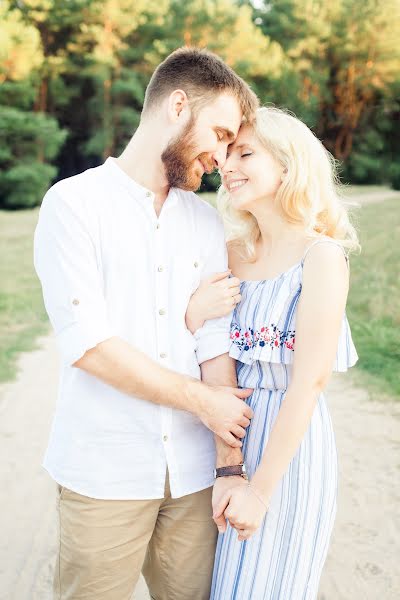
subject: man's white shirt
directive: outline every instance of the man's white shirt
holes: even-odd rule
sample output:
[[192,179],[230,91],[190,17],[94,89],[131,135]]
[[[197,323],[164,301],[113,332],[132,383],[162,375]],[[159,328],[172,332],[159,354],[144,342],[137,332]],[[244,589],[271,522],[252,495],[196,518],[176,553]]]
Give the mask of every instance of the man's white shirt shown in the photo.
[[56,336],[62,359],[58,398],[44,465],[50,474],[59,484],[89,497],[108,499],[150,499],[163,497],[166,472],[168,467],[172,496],[178,497],[212,486],[215,455],[213,435],[193,414],[126,395],[73,365],[88,350],[113,336],[118,336],[167,368],[196,378],[200,377],[199,364],[229,351],[229,333],[230,317],[209,321],[193,336],[185,326],[185,314],[190,297],[204,276],[227,269],[227,257],[222,223],[216,211],[193,193],[171,188],[158,219],[154,209],[154,194],[136,183],[110,157],[103,165],[57,183],[46,193],[35,234],[35,266],[42,284],[45,305]]

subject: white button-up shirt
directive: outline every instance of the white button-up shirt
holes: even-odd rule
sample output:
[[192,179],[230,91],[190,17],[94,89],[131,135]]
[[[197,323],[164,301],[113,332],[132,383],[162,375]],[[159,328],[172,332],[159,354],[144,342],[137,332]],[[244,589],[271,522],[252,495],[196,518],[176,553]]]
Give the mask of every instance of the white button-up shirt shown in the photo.
[[166,472],[168,467],[172,496],[178,497],[212,486],[215,455],[213,435],[193,414],[126,395],[73,365],[88,350],[112,336],[119,336],[156,361],[173,370],[199,379],[201,362],[228,352],[230,317],[209,321],[193,336],[185,326],[185,314],[190,297],[203,277],[228,268],[222,223],[215,210],[193,193],[171,188],[158,219],[154,209],[154,194],[136,183],[110,157],[103,165],[57,183],[49,191],[44,198],[35,235],[35,266],[42,284],[45,305],[57,339],[62,359],[59,394],[44,466],[58,483],[86,496],[107,499],[150,499],[163,497]]

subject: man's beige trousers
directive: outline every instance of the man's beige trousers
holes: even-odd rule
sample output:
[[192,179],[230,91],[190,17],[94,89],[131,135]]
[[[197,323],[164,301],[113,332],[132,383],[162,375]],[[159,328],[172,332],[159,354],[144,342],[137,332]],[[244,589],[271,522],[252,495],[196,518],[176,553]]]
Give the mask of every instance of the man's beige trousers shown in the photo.
[[153,600],[209,600],[217,531],[212,519],[211,488],[179,498],[172,499],[167,478],[164,499],[150,500],[100,500],[88,498],[65,488],[60,489],[59,507],[60,529],[60,544],[54,583],[54,600],[130,600],[142,570]]

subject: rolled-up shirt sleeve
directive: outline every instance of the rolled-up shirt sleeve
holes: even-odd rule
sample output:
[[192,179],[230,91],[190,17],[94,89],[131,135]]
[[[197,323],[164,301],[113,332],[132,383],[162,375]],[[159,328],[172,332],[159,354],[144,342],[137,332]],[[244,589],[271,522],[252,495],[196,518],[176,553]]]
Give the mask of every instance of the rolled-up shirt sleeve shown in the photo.
[[[197,330],[194,334],[197,344],[196,352],[197,358],[199,364],[228,352],[230,348],[230,328],[233,311],[227,316],[206,321],[203,326]],[[202,275],[203,279],[215,273],[226,271],[228,267],[228,258],[223,225],[220,217],[216,214],[215,229],[214,235],[210,236],[210,250],[203,268]]]
[[82,205],[78,202],[70,202],[52,187],[44,198],[40,211],[34,238],[34,265],[42,286],[45,307],[56,336],[62,360],[71,365],[84,355],[90,349],[114,335],[108,316],[101,277],[96,256],[94,239],[90,232]]

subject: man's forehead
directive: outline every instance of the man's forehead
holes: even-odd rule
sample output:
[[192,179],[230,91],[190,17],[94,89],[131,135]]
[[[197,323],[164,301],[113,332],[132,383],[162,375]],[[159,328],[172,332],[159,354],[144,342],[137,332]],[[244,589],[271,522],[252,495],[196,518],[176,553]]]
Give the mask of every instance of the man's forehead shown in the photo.
[[213,126],[218,128],[227,133],[233,134],[234,138],[237,136],[242,120],[242,112],[239,103],[236,98],[228,94],[220,94],[215,100],[204,108],[204,112],[213,122]]

